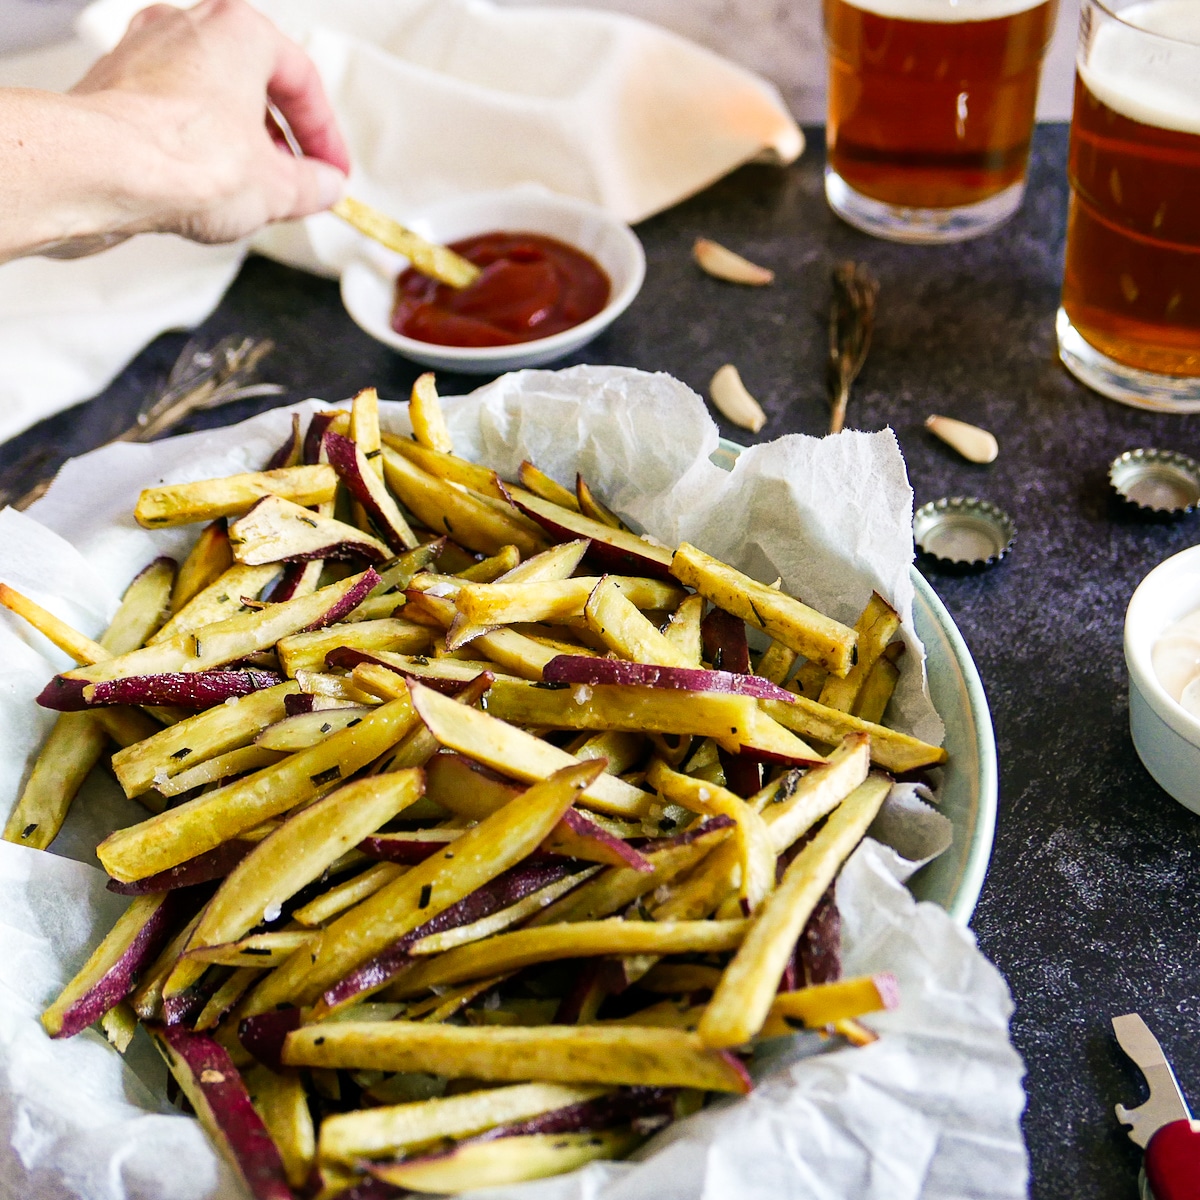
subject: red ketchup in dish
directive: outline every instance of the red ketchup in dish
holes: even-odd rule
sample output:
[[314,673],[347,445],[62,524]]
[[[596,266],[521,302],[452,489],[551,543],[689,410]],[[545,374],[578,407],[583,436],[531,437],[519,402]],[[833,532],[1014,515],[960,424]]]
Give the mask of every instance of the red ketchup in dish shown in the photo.
[[492,232],[454,242],[451,248],[481,268],[482,274],[469,288],[457,289],[434,281],[409,268],[398,277],[391,325],[397,333],[415,340],[447,346],[476,347],[509,345],[547,337],[578,325],[600,312],[608,302],[611,283],[602,268],[589,256],[567,244],[545,235],[517,232]]

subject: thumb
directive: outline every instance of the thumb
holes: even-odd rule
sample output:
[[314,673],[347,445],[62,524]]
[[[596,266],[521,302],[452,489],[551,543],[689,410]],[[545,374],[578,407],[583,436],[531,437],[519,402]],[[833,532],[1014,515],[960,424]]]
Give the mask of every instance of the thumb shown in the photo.
[[346,176],[334,166],[317,159],[291,159],[294,170],[294,197],[291,211],[282,215],[282,219],[292,219],[327,210],[343,196],[346,185]]

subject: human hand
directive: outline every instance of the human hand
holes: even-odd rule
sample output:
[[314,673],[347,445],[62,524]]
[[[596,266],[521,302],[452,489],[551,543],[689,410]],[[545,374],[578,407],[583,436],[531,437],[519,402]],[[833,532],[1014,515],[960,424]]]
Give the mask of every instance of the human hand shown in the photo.
[[[147,171],[136,188],[145,211],[124,233],[156,228],[205,242],[233,241],[272,221],[298,217],[327,208],[340,196],[349,162],[347,150],[313,65],[302,50],[242,0],[207,0],[188,11],[157,4],[137,14],[119,45],[93,67],[72,92],[99,114],[118,124],[141,150],[138,166]],[[269,132],[264,113],[268,96],[288,120],[307,157],[297,161]]]

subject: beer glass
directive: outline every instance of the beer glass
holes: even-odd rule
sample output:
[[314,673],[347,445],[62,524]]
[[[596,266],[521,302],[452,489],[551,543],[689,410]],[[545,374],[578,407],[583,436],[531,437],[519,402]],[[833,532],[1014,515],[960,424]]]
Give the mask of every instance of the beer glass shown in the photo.
[[1200,412],[1200,0],[1141,0],[1134,2],[1083,0],[1068,166],[1070,197],[1062,303],[1056,323],[1061,360],[1079,379],[1103,394],[1138,407],[1177,412]]
[[852,225],[878,236],[903,242],[936,243],[962,240],[993,230],[1015,212],[1022,199],[1042,59],[1053,30],[1058,0],[824,0],[825,30],[829,64],[826,194],[832,209]]

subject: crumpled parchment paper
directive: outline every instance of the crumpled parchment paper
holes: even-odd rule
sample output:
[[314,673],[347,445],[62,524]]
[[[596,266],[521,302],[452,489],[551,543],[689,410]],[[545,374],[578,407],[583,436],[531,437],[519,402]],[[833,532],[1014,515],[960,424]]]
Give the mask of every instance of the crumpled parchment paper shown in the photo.
[[[723,1101],[661,1133],[629,1163],[597,1164],[568,1177],[488,1193],[513,1200],[779,1200],[791,1197],[849,1200],[949,1200],[967,1195],[1007,1200],[1025,1195],[1027,1168],[1020,1128],[1022,1063],[1007,1038],[1012,1003],[1002,977],[976,949],[973,937],[934,905],[916,902],[898,880],[945,842],[948,824],[911,789],[896,789],[889,805],[892,848],[867,840],[838,881],[847,974],[890,969],[900,980],[902,1006],[867,1021],[885,1036],[865,1049],[831,1049],[815,1034],[774,1042],[754,1067],[759,1086],[750,1097]],[[578,468],[619,513],[665,543],[687,538],[763,579],[774,579],[833,616],[852,623],[874,587],[910,617],[911,495],[891,431],[816,439],[793,436],[745,452],[729,474],[708,462],[719,437],[699,398],[670,377],[611,367],[519,372],[445,406],[458,453],[490,462],[510,478],[526,456],[566,484]],[[0,1194],[30,1200],[216,1200],[241,1193],[194,1120],[171,1114],[163,1099],[164,1070],[139,1034],[125,1062],[93,1031],[52,1043],[36,1016],[81,964],[126,902],[106,892],[91,849],[102,834],[143,815],[98,771],[81,792],[51,854],[0,842]],[[236,427],[143,446],[115,445],[74,460],[30,513],[0,512],[0,576],[94,637],[101,633],[129,580],[157,554],[184,554],[194,530],[140,530],[130,515],[141,487],[257,469],[287,435],[290,413],[279,409]],[[62,653],[5,612],[0,624],[0,803],[9,811],[52,718],[32,701],[51,674],[67,665]],[[922,690],[921,649],[910,636],[894,723],[928,740],[940,741],[941,725]],[[408,430],[405,406],[384,405],[384,422],[395,431]]]

